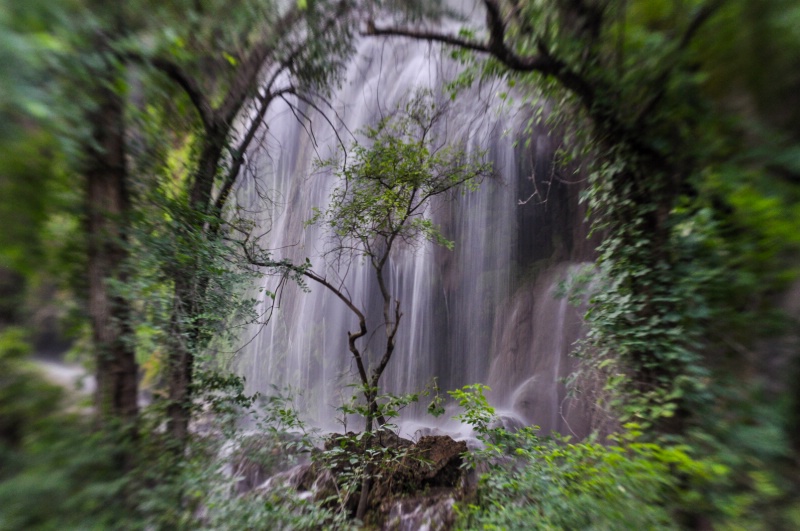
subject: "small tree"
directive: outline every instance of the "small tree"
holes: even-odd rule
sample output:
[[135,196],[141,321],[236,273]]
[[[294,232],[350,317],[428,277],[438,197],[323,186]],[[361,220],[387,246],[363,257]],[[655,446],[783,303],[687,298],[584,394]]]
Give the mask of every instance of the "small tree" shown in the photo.
[[[369,367],[360,339],[368,334],[365,311],[356,304],[341,280],[333,282],[311,270],[309,264],[294,270],[325,287],[340,299],[358,319],[358,331],[348,331],[348,345],[356,364],[365,401],[365,451],[375,422],[386,424],[378,404],[380,380],[395,350],[396,337],[402,316],[401,305],[388,287],[386,265],[399,245],[414,246],[426,241],[452,248],[454,243],[445,238],[429,215],[434,198],[451,194],[459,190],[474,190],[491,171],[491,165],[483,160],[483,152],[469,154],[462,149],[439,140],[435,131],[437,123],[444,117],[446,109],[435,104],[428,91],[420,91],[406,105],[362,132],[367,144],[354,143],[342,164],[336,159],[322,161],[319,166],[334,168],[339,182],[332,193],[329,205],[325,210],[316,209],[309,223],[324,226],[332,237],[333,246],[327,255],[336,263],[362,257],[372,269],[383,301],[382,310],[385,341],[377,366]],[[374,471],[368,463],[363,476],[356,518],[364,520]]]
[[333,246],[328,255],[338,263],[344,258],[362,257],[373,271],[383,300],[383,324],[386,332],[383,352],[376,366],[369,367],[359,340],[368,333],[365,314],[339,282],[335,284],[310,269],[302,271],[305,276],[324,286],[339,298],[358,319],[358,331],[348,332],[348,345],[356,364],[366,401],[365,429],[371,432],[375,419],[384,424],[377,402],[380,379],[394,353],[396,338],[402,316],[401,305],[388,287],[386,265],[400,244],[412,247],[426,241],[452,248],[454,243],[445,238],[429,216],[433,199],[461,190],[474,190],[491,171],[491,165],[483,160],[483,152],[468,154],[463,148],[449,145],[439,139],[435,131],[437,123],[445,116],[446,108],[435,105],[429,91],[421,91],[414,96],[409,103],[362,132],[367,144],[354,143],[343,164],[335,159],[320,162],[321,167],[333,167],[339,182],[332,194],[330,204],[324,211],[317,209],[309,223],[324,226],[332,236]]

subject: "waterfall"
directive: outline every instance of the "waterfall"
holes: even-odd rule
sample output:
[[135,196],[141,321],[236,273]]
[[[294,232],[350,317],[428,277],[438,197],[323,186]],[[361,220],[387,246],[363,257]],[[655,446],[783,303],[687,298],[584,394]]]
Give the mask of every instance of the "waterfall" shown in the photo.
[[[502,106],[498,93],[507,89],[498,83],[485,83],[457,97],[438,132],[469,150],[485,149],[498,176],[484,182],[479,190],[436,205],[433,219],[456,245],[452,251],[430,244],[396,250],[388,266],[391,288],[403,312],[395,353],[382,380],[382,392],[403,393],[419,391],[435,377],[443,391],[478,382],[492,385],[491,401],[512,415],[550,430],[581,432],[585,423],[579,407],[563,408],[567,397],[559,379],[569,374],[573,361],[567,357],[580,332],[580,312],[552,292],[579,261],[590,258],[575,187],[553,184],[552,167],[555,145],[542,125],[526,131],[529,114],[517,106]],[[308,258],[316,271],[334,278],[338,273],[358,306],[366,310],[370,334],[361,340],[374,364],[384,341],[380,295],[370,267],[357,261],[337,268],[325,262],[326,236],[320,228],[306,225],[314,207],[325,208],[335,180],[330,173],[315,170],[314,159],[330,157],[341,139],[347,144],[361,127],[372,125],[421,86],[431,88],[442,104],[449,100],[441,87],[458,73],[458,65],[440,58],[437,46],[412,41],[364,39],[347,73],[345,82],[332,100],[332,110],[327,117],[316,116],[311,125],[302,125],[287,107],[273,108],[266,122],[271,125],[256,156],[259,175],[245,180],[237,191],[238,201],[254,214],[264,247],[275,249],[275,255],[301,262]],[[347,343],[347,331],[357,330],[357,321],[342,302],[322,287],[309,282],[307,292],[292,283],[280,292],[268,325],[250,329],[237,363],[250,391],[270,392],[272,387],[290,386],[301,395],[299,402],[311,421],[327,429],[338,429],[335,408],[353,391],[345,386],[359,381]],[[406,415],[423,425],[433,423],[415,409]],[[270,312],[273,301],[261,293],[261,313]],[[266,277],[260,289],[275,291],[276,277]],[[540,196],[522,204],[538,188]]]

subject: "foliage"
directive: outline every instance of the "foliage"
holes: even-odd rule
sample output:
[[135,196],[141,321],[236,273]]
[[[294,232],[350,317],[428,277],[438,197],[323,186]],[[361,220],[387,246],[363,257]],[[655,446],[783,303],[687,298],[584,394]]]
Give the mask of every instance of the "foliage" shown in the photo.
[[[229,350],[235,323],[253,322],[253,300],[242,293],[253,277],[252,269],[241,269],[222,226],[226,196],[208,197],[207,204],[198,206],[192,185],[204,178],[210,194],[237,177],[248,145],[246,132],[234,128],[238,115],[269,104],[257,95],[261,68],[269,57],[273,61],[271,75],[285,81],[291,76],[291,90],[325,91],[334,80],[349,42],[350,30],[330,15],[346,3],[310,2],[292,24],[284,24],[287,10],[268,1],[163,3],[144,1],[115,6],[79,0],[53,5],[47,2],[3,3],[0,18],[0,54],[4,70],[20,64],[19,75],[3,76],[4,90],[0,110],[21,137],[12,144],[3,128],[0,158],[9,171],[0,178],[3,200],[0,216],[22,218],[8,224],[15,229],[3,233],[0,252],[15,268],[40,267],[29,241],[52,229],[77,225],[82,240],[103,240],[123,249],[127,260],[115,260],[114,271],[99,271],[100,278],[86,279],[85,269],[74,289],[82,296],[88,280],[100,281],[117,307],[128,307],[103,322],[127,330],[121,342],[148,363],[150,383],[159,390],[165,387],[162,377],[174,363],[170,356],[177,346],[198,358],[185,384],[195,392],[196,401],[180,401],[193,413],[209,410],[230,424],[234,411],[249,404],[241,380],[223,372],[228,359],[216,353]],[[177,523],[197,519],[181,495],[189,483],[202,479],[182,472],[181,453],[161,440],[165,401],[158,399],[142,420],[140,437],[118,438],[111,424],[95,437],[83,421],[53,423],[53,434],[34,433],[43,442],[40,449],[26,438],[18,460],[23,470],[6,484],[8,494],[17,489],[30,501],[13,500],[6,506],[20,511],[8,526],[55,526],[34,504],[51,495],[53,516],[68,526],[92,528],[121,527],[137,527],[142,520]],[[56,195],[42,193],[53,169],[62,172],[76,199],[85,188],[87,159],[105,152],[95,141],[121,131],[129,132],[122,177],[112,184],[125,188],[121,211],[105,218],[107,231],[93,235],[71,213],[57,212],[62,227],[47,222],[47,202]],[[41,410],[26,402],[37,398],[49,404],[50,394],[9,371],[9,381],[3,380],[3,404],[16,439],[19,421],[35,425]],[[199,96],[214,110],[225,108],[209,134],[191,96]],[[141,502],[165,511],[155,516],[130,501],[151,488],[164,497]],[[197,470],[217,470],[215,461],[194,446]],[[74,460],[57,447],[59,429],[75,448]],[[106,97],[129,105],[117,115],[105,114]],[[215,151],[199,177],[203,148],[211,144]],[[85,249],[80,245],[80,256],[69,264],[71,270],[85,268]],[[148,463],[137,469],[137,458],[148,459],[164,467],[155,474]],[[231,506],[241,504],[231,489],[219,488]],[[277,518],[282,503],[275,502],[275,511],[262,507],[266,520]],[[83,490],[104,489],[93,503]],[[52,483],[40,480],[47,468],[52,469]],[[175,285],[185,279],[192,289],[180,291]],[[109,206],[101,201],[82,205],[99,209]],[[207,487],[220,478],[202,478]],[[250,129],[261,127],[263,112]],[[45,451],[49,444],[54,448],[51,461]],[[247,507],[260,515],[257,501]],[[297,499],[298,512],[306,511]]]
[[16,449],[39,420],[51,413],[57,406],[61,396],[59,389],[42,381],[33,368],[26,359],[31,350],[26,331],[16,327],[8,327],[0,333],[0,444],[3,456],[3,467],[15,468],[13,461],[6,459],[6,454]]
[[[430,217],[433,198],[457,190],[474,191],[483,178],[491,173],[491,165],[483,160],[484,152],[469,154],[462,147],[445,145],[438,139],[436,128],[447,109],[438,106],[428,92],[423,91],[418,93],[401,109],[380,120],[376,126],[366,128],[362,133],[366,142],[353,144],[337,176],[341,183],[333,191],[330,204],[324,212],[317,210],[309,223],[324,224],[338,240],[335,248],[338,252],[351,251],[369,258],[375,265],[396,240],[412,246],[428,241],[451,248],[454,244],[443,236]],[[338,160],[322,161],[321,166],[339,167]]]
[[480,384],[467,385],[461,389],[448,392],[457,402],[460,407],[464,409],[464,412],[455,417],[464,423],[472,426],[477,433],[482,437],[489,433],[491,423],[494,419],[495,412],[494,408],[490,406],[484,392],[490,390],[490,387]]
[[83,419],[51,418],[39,420],[39,426],[27,435],[23,447],[13,454],[13,466],[5,469],[0,480],[0,525],[4,529],[61,529],[65,527],[91,529],[125,526],[132,528],[131,515],[125,508],[123,492],[129,478],[118,474],[117,460],[121,446],[119,441],[91,431]]
[[[422,397],[433,396],[427,410],[434,416],[439,416],[443,411],[435,380],[432,385],[421,392],[403,395],[379,394],[375,398],[376,409],[372,411],[369,404],[362,404],[358,396],[364,392],[355,387],[356,394],[337,408],[341,415],[340,420],[344,433],[330,435],[324,439],[324,450],[312,452],[312,459],[317,469],[326,470],[332,474],[334,487],[327,502],[338,508],[342,514],[349,514],[366,482],[374,483],[391,483],[400,471],[409,466],[409,462],[420,462],[420,457],[413,454],[411,446],[396,434],[398,427],[395,423],[403,409],[420,401]],[[354,417],[362,419],[369,415],[385,419],[384,423],[372,430],[355,433],[347,430],[348,418]],[[289,427],[300,427],[308,444],[306,428],[294,418],[290,417]],[[282,415],[285,419],[289,411],[280,408]],[[399,489],[403,485],[395,485]]]
[[[187,213],[184,202],[169,197],[164,190],[150,190],[141,200],[129,231],[131,255],[128,267],[133,273],[129,281],[115,286],[117,293],[130,301],[135,311],[132,317],[133,326],[141,332],[140,357],[144,362],[153,351],[147,352],[147,348],[157,349],[167,343],[175,323],[173,292],[175,279],[192,264],[199,262],[208,282],[205,295],[208,305],[208,311],[196,315],[178,314],[180,330],[199,330],[196,340],[202,343],[188,346],[199,356],[212,338],[218,347],[226,347],[233,340],[241,327],[256,320],[253,301],[246,291],[261,274],[241,265],[235,258],[235,248],[221,238],[209,239],[202,228],[217,219],[212,216],[206,216],[196,223],[187,223],[187,217],[199,215],[193,212]],[[220,367],[226,367],[226,358],[218,359]]]
[[[482,471],[474,497],[457,506],[460,517],[458,527],[466,529],[682,529],[701,519],[723,529],[741,529],[744,516],[757,507],[758,500],[780,495],[769,477],[762,472],[751,471],[754,487],[746,494],[731,487],[731,482],[741,464],[727,461],[729,454],[720,453],[712,457],[704,457],[706,451],[684,443],[646,442],[639,426],[630,423],[604,443],[593,437],[577,443],[561,437],[545,438],[537,434],[537,426],[526,427],[512,433],[500,427],[492,427],[493,411],[483,396],[484,386],[467,386],[454,392],[465,411],[457,417],[473,425],[484,448],[472,453],[471,464]],[[792,511],[786,511],[781,519],[772,520],[773,525],[791,526]]]
[[195,435],[188,443],[186,456],[177,456],[172,452],[164,451],[163,442],[156,439],[143,446],[142,467],[131,475],[138,482],[135,497],[137,511],[146,528],[173,529],[219,529],[242,528],[298,529],[333,528],[342,525],[342,517],[312,500],[305,499],[295,490],[277,485],[265,490],[240,491],[248,469],[254,467],[269,474],[280,472],[295,464],[291,457],[298,449],[288,446],[293,439],[276,424],[269,424],[270,430],[247,432],[234,428],[226,420],[226,415],[210,417],[206,435]]
[[[150,123],[153,159],[143,158],[143,168],[153,167],[166,182],[156,182],[156,188],[169,196],[168,222],[173,227],[159,232],[157,237],[177,235],[176,256],[164,256],[159,266],[174,294],[164,366],[168,374],[170,429],[178,439],[186,437],[195,383],[200,357],[217,350],[212,340],[224,344],[221,324],[237,317],[240,323],[252,322],[253,299],[248,298],[238,307],[239,315],[231,315],[231,282],[234,277],[245,278],[250,272],[241,266],[238,253],[232,249],[249,237],[233,205],[231,191],[249,168],[248,154],[258,133],[268,127],[264,119],[273,101],[292,95],[307,103],[312,91],[324,92],[336,81],[343,54],[349,50],[351,31],[338,17],[347,10],[347,3],[313,2],[301,7],[263,2],[242,2],[231,19],[231,3],[210,2],[200,7],[196,24],[163,34],[162,48],[132,51],[132,56],[151,66],[171,82],[170,90],[180,89],[186,108],[179,120],[167,119],[168,114],[144,112],[141,119]],[[165,111],[173,106],[169,94],[154,92],[152,101]],[[157,142],[162,138],[177,140],[177,153],[170,153]],[[177,182],[168,180],[177,173]],[[220,25],[219,14],[227,22]]]
[[[25,348],[17,332],[8,332],[2,340],[4,378],[0,403],[4,420],[20,419],[12,441],[5,423],[0,444],[0,528],[5,529],[109,529],[228,529],[233,528],[307,529],[345,527],[344,518],[286,488],[243,494],[238,490],[242,478],[240,469],[246,458],[257,459],[265,470],[279,471],[286,461],[287,441],[283,427],[252,434],[237,429],[231,419],[240,419],[244,409],[235,385],[233,391],[217,390],[215,403],[204,432],[193,436],[183,456],[169,450],[169,442],[155,428],[162,418],[157,408],[145,411],[141,419],[140,433],[136,441],[129,439],[129,432],[99,431],[91,426],[89,418],[65,413],[58,409],[58,390],[43,382],[35,372],[11,364]],[[125,473],[120,473],[119,461],[125,457],[127,446],[136,444],[136,458]]]
[[[504,448],[513,455],[514,466],[492,467],[492,473],[482,476],[475,502],[461,509],[462,525],[467,528],[501,529],[617,529],[621,526],[632,529],[681,529],[674,512],[693,495],[697,495],[707,484],[725,479],[725,468],[698,461],[690,456],[686,448],[674,447],[664,448],[652,443],[639,442],[634,438],[613,442],[609,445],[588,441],[577,443],[539,439],[531,429],[525,428],[510,438],[515,442],[504,442]],[[690,482],[696,493],[685,486]]]
[[[443,405],[444,397],[439,394],[440,390],[435,378],[421,391],[398,395],[390,393],[380,393],[376,397],[377,414],[387,420],[385,428],[391,430],[398,429],[397,425],[393,423],[393,419],[398,419],[402,411],[412,405],[427,399],[426,413],[434,417],[440,417],[445,411]],[[355,394],[336,408],[342,415],[336,420],[341,424],[344,431],[348,432],[348,419],[352,417],[365,418],[369,412],[369,406],[360,402],[359,395],[364,395],[368,391],[357,385],[350,385]]]
[[62,410],[63,390],[45,381],[27,357],[30,349],[24,330],[9,327],[0,334],[0,439],[0,529],[61,529],[65,526],[86,529],[100,529],[124,523],[122,492],[127,479],[119,475],[116,463],[120,447],[119,441],[103,433],[92,433],[86,418],[77,417]]

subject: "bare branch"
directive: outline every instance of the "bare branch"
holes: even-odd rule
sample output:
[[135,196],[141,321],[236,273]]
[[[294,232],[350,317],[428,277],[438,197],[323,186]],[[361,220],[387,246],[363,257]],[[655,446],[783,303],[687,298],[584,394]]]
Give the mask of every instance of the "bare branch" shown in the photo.
[[[395,320],[390,331],[387,327],[387,341],[384,353],[377,367],[373,370],[372,377],[372,387],[377,387],[381,377],[392,356],[395,346],[395,340],[400,321],[403,315],[400,309],[400,301],[395,300],[395,310],[394,314]],[[385,421],[380,422],[385,424]]]
[[269,55],[275,51],[274,43],[281,42],[285,36],[295,29],[296,24],[302,19],[302,11],[295,6],[273,25],[278,29],[279,35],[263,36],[261,41],[254,46],[238,66],[235,77],[217,110],[219,119],[224,123],[232,123],[254,86],[257,86],[257,79]]
[[213,212],[218,216],[220,215],[245,160],[245,154],[247,151],[262,123],[271,102],[277,97],[281,97],[286,93],[293,93],[294,89],[291,87],[271,93],[267,93],[264,97],[258,99],[259,107],[245,134],[244,138],[237,148],[232,153],[232,164],[228,171],[222,186],[215,202]]
[[370,21],[364,34],[371,36],[399,36],[442,43],[490,55],[512,70],[520,72],[538,72],[543,75],[555,77],[567,88],[580,97],[586,107],[590,108],[594,101],[594,91],[589,83],[579,75],[568,68],[566,63],[555,58],[540,41],[539,46],[539,54],[528,56],[519,56],[505,44],[505,23],[496,0],[483,0],[487,11],[487,22],[489,33],[489,41],[484,43],[437,32],[402,28],[378,28]]
[[366,31],[362,32],[363,36],[384,36],[407,37],[419,40],[426,40],[432,42],[437,42],[482,53],[491,53],[488,47],[485,43],[457,37],[433,31],[420,30],[405,28],[379,28],[372,21],[368,22]]
[[348,337],[349,349],[354,356],[361,381],[366,386],[370,384],[362,356],[356,345],[356,341],[367,334],[366,320],[364,315],[342,291],[331,284],[324,278],[309,270],[307,270],[302,273],[307,277],[324,286],[345,303],[350,310],[356,315],[359,321],[359,330],[356,332],[348,332]]
[[369,380],[362,356],[356,345],[356,341],[367,334],[366,319],[364,315],[342,289],[336,287],[325,278],[305,267],[294,264],[288,260],[266,261],[255,256],[248,244],[250,240],[235,240],[240,246],[248,263],[255,266],[273,269],[283,269],[304,276],[325,287],[345,304],[356,316],[359,322],[359,330],[355,332],[348,332],[349,349],[353,355],[363,384],[368,387]]

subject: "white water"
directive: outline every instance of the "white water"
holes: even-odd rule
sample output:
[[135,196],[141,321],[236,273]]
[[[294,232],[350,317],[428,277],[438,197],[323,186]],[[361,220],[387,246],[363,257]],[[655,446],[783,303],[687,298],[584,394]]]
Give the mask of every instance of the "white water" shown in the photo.
[[[525,113],[499,109],[501,85],[485,85],[459,97],[439,131],[452,142],[460,142],[470,150],[486,149],[498,175],[478,191],[439,205],[433,217],[456,247],[453,251],[428,245],[396,251],[389,266],[391,289],[404,311],[395,352],[382,381],[382,391],[401,393],[420,391],[435,377],[443,391],[478,382],[492,385],[491,400],[514,416],[549,429],[582,431],[583,414],[573,406],[571,423],[564,416],[565,389],[557,380],[566,376],[573,364],[567,356],[580,331],[579,311],[553,296],[553,287],[570,273],[574,253],[565,252],[561,237],[545,238],[555,222],[580,225],[581,217],[563,206],[534,201],[519,205],[531,192],[530,172],[537,171],[537,182],[547,178],[553,155],[552,141],[540,127],[534,129],[529,149],[524,146]],[[336,135],[319,116],[313,124],[316,143],[288,110],[275,108],[268,120],[272,127],[258,154],[260,174],[244,183],[237,192],[239,203],[257,211],[263,246],[279,250],[275,253],[299,262],[309,257],[316,272],[341,279],[356,303],[368,316],[369,335],[361,341],[370,356],[378,356],[385,337],[381,327],[381,301],[371,270],[357,261],[337,266],[325,263],[326,237],[318,228],[304,226],[314,207],[324,208],[334,181],[330,174],[314,172],[314,159],[329,156],[337,148]],[[270,392],[272,387],[292,387],[303,396],[298,402],[312,421],[326,429],[338,429],[336,408],[352,391],[344,386],[358,381],[347,343],[347,330],[357,330],[357,322],[345,305],[320,286],[311,284],[309,294],[292,285],[286,287],[267,327],[248,331],[253,338],[243,350],[237,364],[251,391]],[[347,144],[359,128],[375,122],[420,87],[431,87],[445,103],[440,87],[457,72],[457,66],[438,60],[438,48],[420,42],[364,40],[348,72],[347,81],[334,98],[336,132]],[[410,427],[439,426],[416,409],[406,416]],[[528,282],[532,264],[551,263]],[[274,291],[276,279],[267,277],[263,287]],[[576,230],[565,225],[563,241]],[[272,300],[264,298],[261,310],[266,313]],[[266,193],[275,202],[266,206],[261,197]]]

